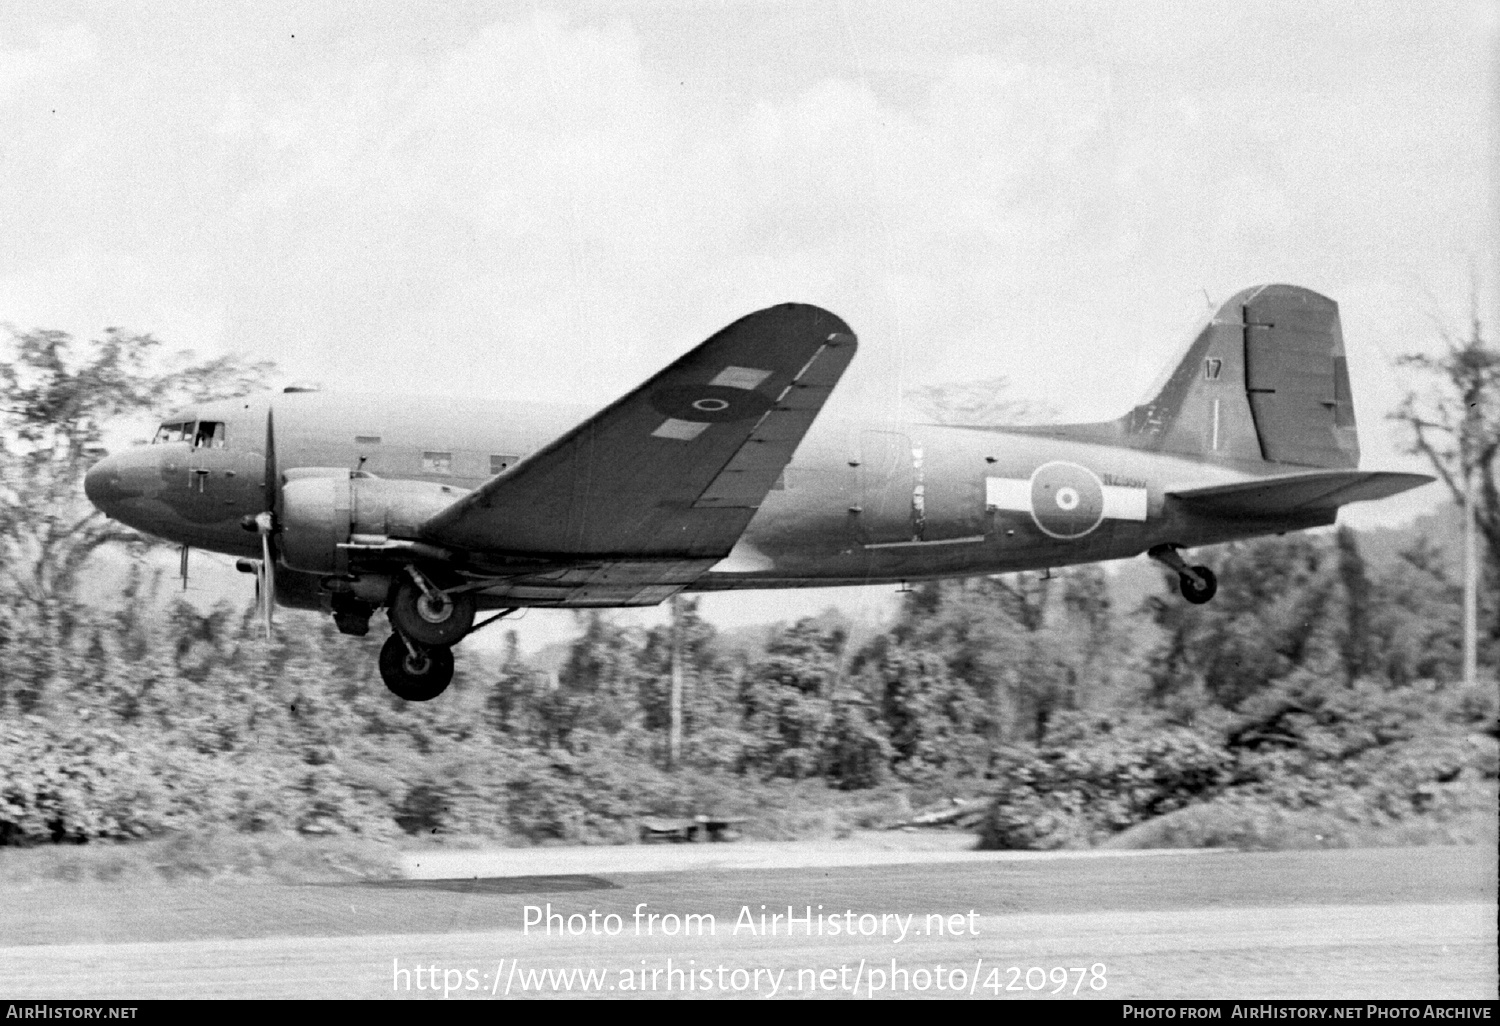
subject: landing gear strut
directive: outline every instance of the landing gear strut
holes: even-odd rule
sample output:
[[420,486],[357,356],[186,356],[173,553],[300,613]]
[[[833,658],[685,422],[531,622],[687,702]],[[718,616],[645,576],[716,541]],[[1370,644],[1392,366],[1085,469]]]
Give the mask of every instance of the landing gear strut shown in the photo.
[[399,631],[394,631],[383,646],[379,658],[379,666],[382,677],[389,690],[399,697],[408,701],[427,701],[437,697],[447,688],[454,674],[454,658],[451,648],[446,646],[427,646],[404,637]]
[[398,585],[390,606],[389,616],[397,631],[421,645],[430,646],[451,646],[465,636],[473,625],[477,606],[474,593],[452,589],[445,591],[414,566],[408,564],[405,577]]
[[[477,596],[474,590],[466,590],[462,577],[437,567],[435,577],[408,563],[390,598],[388,614],[393,630],[378,656],[381,675],[388,689],[406,701],[429,701],[446,690],[455,673],[452,646],[469,634],[515,612],[517,607],[507,608],[476,625]],[[360,601],[356,610],[342,606],[335,600],[336,620],[341,613],[346,620],[358,613],[373,608]],[[347,633],[344,620],[338,626]]]
[[1191,604],[1205,604],[1213,598],[1217,589],[1216,577],[1208,567],[1200,565],[1189,566],[1178,553],[1176,546],[1168,544],[1154,547],[1147,552],[1148,556],[1178,573],[1180,590],[1184,598]]

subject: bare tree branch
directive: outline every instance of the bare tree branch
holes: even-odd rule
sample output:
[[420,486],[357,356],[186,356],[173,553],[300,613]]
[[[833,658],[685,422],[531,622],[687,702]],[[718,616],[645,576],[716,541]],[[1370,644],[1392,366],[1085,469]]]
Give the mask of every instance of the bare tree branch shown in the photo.
[[1500,450],[1500,353],[1487,344],[1475,303],[1466,337],[1440,327],[1438,333],[1443,346],[1441,354],[1419,353],[1400,357],[1399,365],[1416,369],[1429,384],[1426,392],[1409,391],[1391,418],[1408,430],[1407,451],[1425,458],[1461,510],[1470,502],[1468,483],[1472,473],[1476,486],[1473,497],[1475,523],[1485,539],[1490,566],[1500,568],[1500,496],[1495,485],[1494,462]]

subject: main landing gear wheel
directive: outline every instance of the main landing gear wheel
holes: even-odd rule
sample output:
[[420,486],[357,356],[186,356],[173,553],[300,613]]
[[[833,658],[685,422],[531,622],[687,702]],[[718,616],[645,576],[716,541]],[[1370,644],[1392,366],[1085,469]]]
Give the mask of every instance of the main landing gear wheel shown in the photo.
[[430,646],[451,646],[463,638],[473,625],[477,607],[473,592],[446,593],[430,584],[425,590],[412,578],[400,582],[390,606],[389,615],[396,630],[420,644]]
[[1208,567],[1200,565],[1189,566],[1177,551],[1179,546],[1172,542],[1154,546],[1147,551],[1148,557],[1162,564],[1178,574],[1180,590],[1185,599],[1192,604],[1205,604],[1213,598],[1217,590],[1216,577]]
[[[1216,577],[1208,567],[1199,565],[1189,568],[1191,573],[1182,573],[1179,578],[1179,585],[1183,597],[1192,604],[1204,604],[1210,601],[1216,593],[1217,587]],[[1197,575],[1198,581],[1193,580],[1193,575]]]
[[383,646],[379,658],[379,667],[383,680],[390,691],[404,700],[418,702],[431,700],[441,694],[451,682],[454,672],[454,659],[451,648],[444,646],[427,646],[406,640],[397,632],[393,632]]

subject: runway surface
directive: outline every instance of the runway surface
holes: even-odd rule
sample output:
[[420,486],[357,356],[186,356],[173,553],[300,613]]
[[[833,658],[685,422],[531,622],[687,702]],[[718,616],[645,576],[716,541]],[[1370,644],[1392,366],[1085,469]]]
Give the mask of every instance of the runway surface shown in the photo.
[[0,892],[0,998],[313,997],[485,998],[568,995],[738,997],[963,996],[978,998],[1496,998],[1496,857],[1494,848],[1424,848],[1268,853],[1144,853],[1131,857],[1058,857],[993,852],[974,859],[912,853],[898,864],[813,865],[748,868],[709,864],[663,872],[594,871],[418,880],[327,886],[232,885],[130,886],[49,884]]

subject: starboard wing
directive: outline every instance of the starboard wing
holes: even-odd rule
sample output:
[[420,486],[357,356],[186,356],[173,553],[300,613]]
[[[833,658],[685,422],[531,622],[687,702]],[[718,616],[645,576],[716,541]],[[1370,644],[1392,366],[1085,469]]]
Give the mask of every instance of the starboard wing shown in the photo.
[[842,319],[813,305],[785,304],[753,313],[729,325],[616,402],[432,518],[421,530],[425,541],[476,552],[533,554],[551,557],[609,556],[718,558],[729,551],[780,474],[856,352],[856,339]]

